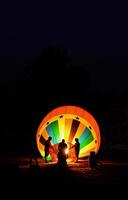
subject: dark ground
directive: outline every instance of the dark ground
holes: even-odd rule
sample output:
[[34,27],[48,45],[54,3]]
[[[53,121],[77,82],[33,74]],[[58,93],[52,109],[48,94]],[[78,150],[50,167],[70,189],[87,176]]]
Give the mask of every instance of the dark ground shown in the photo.
[[31,159],[29,158],[9,158],[5,160],[5,158],[1,160],[0,170],[0,174],[1,180],[3,177],[6,181],[10,179],[18,181],[21,180],[28,181],[32,181],[37,182],[42,180],[44,182],[42,183],[49,181],[54,183],[54,182],[58,184],[60,181],[62,185],[64,183],[63,182],[67,184],[75,184],[79,185],[84,184],[85,186],[90,185],[94,185],[98,184],[99,185],[103,184],[108,185],[118,185],[127,184],[128,182],[128,162],[127,160],[123,161],[115,160],[102,160],[101,162],[102,166],[95,169],[91,169],[89,166],[88,160],[79,160],[79,163],[68,162],[68,166],[64,168],[59,167],[55,162],[44,163],[44,161],[40,158],[37,159],[38,163],[38,167],[34,159],[32,160],[32,164],[29,163]]
[[[123,198],[123,196],[125,197],[127,193],[128,177],[128,160],[123,158],[123,159],[107,159],[100,160],[102,165],[96,169],[91,169],[87,159],[79,160],[79,163],[75,163],[69,162],[67,167],[63,168],[59,167],[56,163],[52,162],[46,163],[39,157],[37,158],[38,166],[33,158],[31,166],[30,163],[31,157],[10,157],[6,158],[1,156],[0,173],[0,184],[3,192],[4,190],[4,195],[11,196],[16,196],[16,192],[21,196],[28,198],[33,197],[36,193],[36,197],[46,198],[45,199],[54,197],[59,199],[70,198],[80,198],[85,196],[87,198],[94,198],[97,196],[102,199],[102,194],[106,198],[111,198],[112,195]],[[46,196],[47,198],[43,197]]]

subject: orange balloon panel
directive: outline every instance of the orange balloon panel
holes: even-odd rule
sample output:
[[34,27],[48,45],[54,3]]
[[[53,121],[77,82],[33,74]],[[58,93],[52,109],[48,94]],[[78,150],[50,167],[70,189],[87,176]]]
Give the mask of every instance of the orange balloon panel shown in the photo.
[[[36,140],[38,149],[43,158],[44,158],[44,144],[47,138],[50,136],[52,137],[52,144],[54,148],[54,152],[52,151],[49,156],[49,159],[53,159],[54,161],[57,156],[57,149],[58,143],[60,143],[62,139],[65,139],[66,143],[71,145],[69,145],[69,146],[73,145],[75,141],[75,138],[78,138],[80,143],[80,153],[79,157],[84,157],[89,155],[92,150],[96,153],[98,152],[100,145],[100,132],[99,127],[96,121],[92,115],[88,112],[82,108],[75,106],[62,106],[53,110],[47,114],[40,124],[38,130],[37,129]],[[69,150],[69,155],[71,155],[72,150]]]

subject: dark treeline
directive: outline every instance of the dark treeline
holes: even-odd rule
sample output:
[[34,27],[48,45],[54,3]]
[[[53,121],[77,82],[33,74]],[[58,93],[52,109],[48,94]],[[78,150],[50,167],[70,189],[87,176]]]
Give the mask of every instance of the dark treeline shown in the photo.
[[127,91],[121,94],[115,93],[114,91],[100,92],[92,90],[92,82],[91,77],[85,65],[71,65],[70,57],[66,48],[56,48],[51,47],[41,50],[43,51],[38,56],[34,58],[31,64],[25,66],[24,71],[24,79],[6,82],[1,82],[0,87],[0,107],[1,113],[0,117],[1,123],[0,144],[1,148],[0,153],[2,154],[22,155],[26,155],[34,152],[38,154],[35,138],[37,129],[43,117],[50,111],[58,106],[65,105],[75,105],[83,107],[93,115],[97,121],[100,127],[102,138],[107,144],[111,143],[116,144],[120,143],[123,144],[128,144],[128,139],[127,128],[128,108],[127,103],[128,99],[128,95]]

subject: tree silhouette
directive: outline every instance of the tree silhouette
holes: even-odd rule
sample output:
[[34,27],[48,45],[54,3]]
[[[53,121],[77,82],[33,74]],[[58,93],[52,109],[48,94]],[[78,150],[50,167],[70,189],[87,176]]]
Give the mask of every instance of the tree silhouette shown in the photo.
[[74,101],[74,103],[81,98],[82,99],[83,99],[85,94],[86,94],[88,87],[89,89],[90,81],[89,76],[85,66],[75,66],[70,64],[70,58],[68,54],[68,50],[65,48],[61,47],[49,47],[47,48],[42,50],[41,54],[38,56],[33,66],[32,72],[33,76],[33,81],[34,85],[33,90],[37,98],[44,102],[50,100],[51,103],[57,102],[61,104],[70,102]]

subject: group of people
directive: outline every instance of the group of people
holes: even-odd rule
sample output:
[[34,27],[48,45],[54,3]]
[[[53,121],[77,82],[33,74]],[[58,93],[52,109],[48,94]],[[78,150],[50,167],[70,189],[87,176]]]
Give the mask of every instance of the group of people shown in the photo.
[[[58,153],[57,155],[58,159],[58,163],[60,164],[64,164],[68,163],[66,161],[68,153],[68,148],[67,144],[66,144],[64,139],[61,139],[63,140],[59,143],[58,148]],[[48,136],[50,137],[45,141],[45,149],[44,147],[45,155],[45,162],[47,162],[47,158],[50,152],[49,151],[51,147],[54,152],[54,149],[52,145],[51,144],[52,137]],[[75,158],[76,156],[75,162],[78,162],[80,149],[80,144],[78,138],[75,138],[75,144],[70,147],[69,150],[73,148],[75,149]]]

